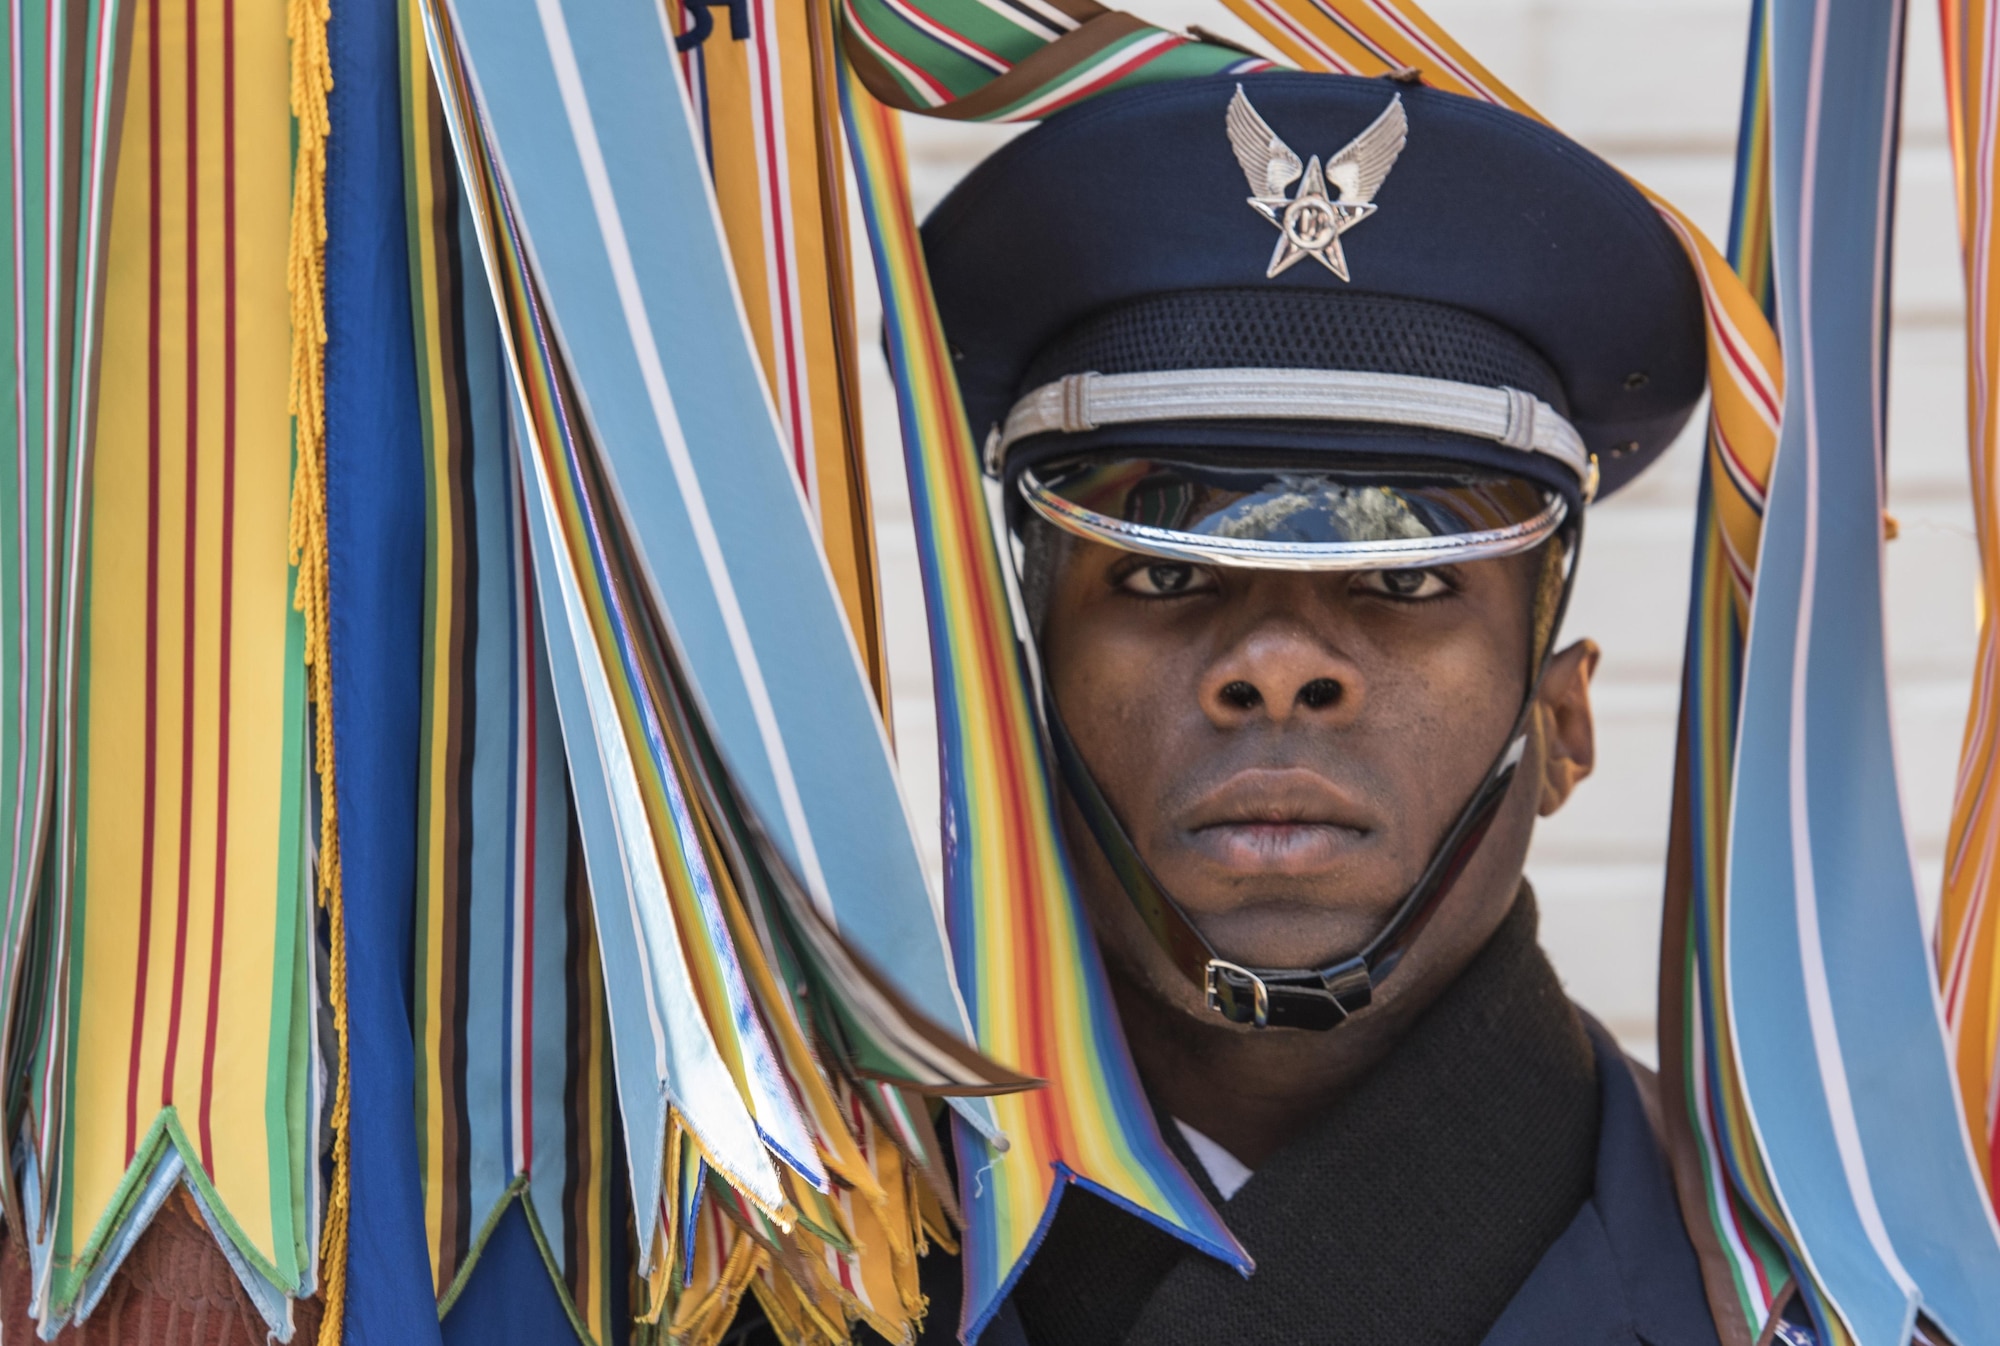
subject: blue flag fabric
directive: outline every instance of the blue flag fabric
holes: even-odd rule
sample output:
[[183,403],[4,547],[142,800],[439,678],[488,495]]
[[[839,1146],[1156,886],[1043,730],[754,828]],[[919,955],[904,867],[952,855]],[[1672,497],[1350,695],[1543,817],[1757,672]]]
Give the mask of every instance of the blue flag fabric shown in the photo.
[[425,493],[407,269],[397,0],[339,0],[327,28],[333,75],[327,169],[327,494],[335,771],[346,925],[351,1104],[350,1203],[345,1332],[353,1346],[422,1346],[440,1341],[426,1242],[414,1127],[414,1055],[411,1024],[411,924],[414,898]]
[[579,1340],[548,1273],[520,1200],[509,1202],[490,1235],[461,1294],[443,1320],[442,1346],[579,1346]]

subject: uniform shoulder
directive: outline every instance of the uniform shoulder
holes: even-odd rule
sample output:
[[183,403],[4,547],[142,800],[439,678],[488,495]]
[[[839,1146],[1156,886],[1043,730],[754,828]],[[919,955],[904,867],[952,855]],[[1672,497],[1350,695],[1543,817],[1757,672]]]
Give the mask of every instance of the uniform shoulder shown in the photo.
[[1664,1146],[1665,1138],[1664,1115],[1658,1071],[1619,1048],[1614,1060],[1629,1072],[1648,1126],[1655,1140]]

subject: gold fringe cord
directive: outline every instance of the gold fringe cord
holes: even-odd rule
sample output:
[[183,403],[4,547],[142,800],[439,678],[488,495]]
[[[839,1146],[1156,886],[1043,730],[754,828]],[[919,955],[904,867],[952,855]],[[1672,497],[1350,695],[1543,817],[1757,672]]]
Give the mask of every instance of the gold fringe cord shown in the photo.
[[328,913],[331,949],[328,994],[336,1026],[337,1064],[332,1110],[334,1164],[320,1246],[322,1316],[319,1346],[338,1346],[342,1339],[349,1196],[349,1069],[345,947],[335,791],[328,595],[324,350],[325,344],[326,147],[332,74],[328,44],[329,0],[287,0],[287,30],[290,41],[290,103],[297,136],[288,266],[292,340],[289,403],[295,426],[296,461],[290,520],[290,557],[296,571],[295,605],[304,617],[310,692],[315,709],[314,764],[320,787],[319,896]]

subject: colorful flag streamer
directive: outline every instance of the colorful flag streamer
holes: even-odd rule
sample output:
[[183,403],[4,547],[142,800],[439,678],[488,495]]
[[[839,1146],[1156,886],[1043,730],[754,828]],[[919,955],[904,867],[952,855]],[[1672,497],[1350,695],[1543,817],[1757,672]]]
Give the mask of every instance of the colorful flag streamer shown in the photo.
[[[911,1179],[938,1171],[926,1121],[912,1115],[905,1089],[986,1092],[1027,1082],[982,1060],[959,1039],[964,1015],[889,770],[885,740],[764,387],[676,74],[671,34],[643,5],[578,15],[551,1],[506,18],[428,7],[426,35],[513,376],[528,533],[585,862],[601,931],[610,1020],[650,1323],[698,1340],[726,1325],[726,1307],[751,1287],[771,1311],[837,1341],[856,1317],[905,1340],[923,1307],[914,1279],[921,1207]],[[720,676],[723,691],[790,725],[733,739],[711,691]],[[738,615],[737,644],[691,642],[683,610],[691,602],[698,634],[712,604]],[[793,800],[759,807],[744,753],[790,777]],[[806,877],[769,824],[773,811],[795,841],[813,844],[820,877]],[[682,117],[684,139],[631,138],[664,114]],[[645,247],[634,247],[619,208],[647,208]],[[655,458],[633,460],[634,435],[666,432]],[[565,240],[558,265],[532,247],[536,232]],[[743,445],[744,426],[770,427],[769,452]],[[671,569],[662,560],[705,539],[705,547]],[[990,1128],[985,1102],[959,1101]],[[812,673],[812,696],[783,682]],[[657,285],[680,302],[655,309]],[[575,78],[589,52],[592,85]],[[828,670],[852,670],[830,691]],[[716,340],[734,322],[738,344]]]
[[319,1077],[314,1015],[304,633],[287,560],[294,428],[285,400],[292,317],[285,262],[291,223],[289,55],[281,10],[145,0],[136,7],[106,270],[103,381],[123,394],[103,401],[95,424],[75,770],[75,879],[54,925],[66,992],[49,998],[39,1086],[61,1127],[52,1165],[31,1154],[26,1184],[38,1228],[36,1315],[47,1331],[87,1311],[172,1186],[184,1182],[273,1333],[290,1336],[290,1300],[317,1288]]
[[[77,752],[70,713],[79,671],[74,654],[84,595],[75,582],[87,533],[88,479],[112,182],[119,141],[119,76],[129,43],[131,6],[114,0],[59,6],[18,1],[8,6],[7,59],[0,73],[12,133],[0,147],[8,206],[0,216],[7,265],[0,269],[10,339],[0,345],[0,383],[8,456],[0,468],[0,665],[12,690],[0,712],[0,1067],[8,1084],[0,1109],[11,1127],[24,1105],[15,1085],[41,1050],[38,1029],[50,1025],[31,1000],[24,1017],[16,1013],[33,944],[32,924],[46,873],[66,893],[70,873],[67,846],[51,842],[72,831],[71,799],[58,788]],[[38,1164],[52,1168],[60,1117],[46,1110],[33,1122]],[[0,1217],[18,1230],[22,1215],[12,1165],[0,1165]],[[60,1074],[63,1048],[54,1043],[51,1060]],[[57,1108],[59,1096],[43,1089],[43,1103]],[[32,1030],[23,1041],[14,1035],[22,1022]],[[50,994],[62,995],[59,971]]]
[[[797,884],[812,911],[883,978],[882,1025],[904,1024],[894,1039],[913,1078],[946,1088],[975,1087],[980,1068],[953,1037],[965,1020],[898,795],[879,716],[859,672],[830,577],[784,455],[749,451],[747,441],[771,444],[777,429],[749,346],[715,336],[742,322],[674,71],[666,33],[648,9],[607,7],[579,16],[551,0],[518,11],[481,8],[459,15],[461,41],[477,74],[482,122],[490,127],[524,239],[562,237],[565,246],[531,254],[554,314],[580,310],[561,326],[568,375],[576,380],[617,522],[631,539],[637,593],[656,605],[709,730],[778,873]],[[642,212],[649,226],[644,249],[627,228],[628,212]],[[604,60],[583,83],[578,42]],[[658,137],[641,128],[679,124],[676,134]],[[511,154],[536,171],[508,172]]]
[[722,28],[706,7],[669,0],[681,71],[691,98],[725,238],[753,343],[776,409],[782,440],[818,524],[822,546],[878,704],[887,705],[887,670],[873,525],[862,446],[859,381],[847,220],[846,171],[838,121],[832,13],[823,4],[746,0]]
[[1902,6],[1894,0],[1773,0],[1770,68],[1773,249],[1782,336],[1792,369],[1762,543],[1745,666],[1728,873],[1727,974],[1742,1084],[1766,1167],[1813,1283],[1815,1316],[1825,1337],[1903,1346],[1921,1312],[1961,1346],[2000,1340],[2000,1234],[1968,1141],[1947,1053],[1891,751],[1881,588],[1886,418],[1888,249],[1900,94]]
[[[693,880],[684,868],[674,875],[676,904],[667,887],[675,855],[656,846],[639,781],[644,758],[633,753],[624,722],[645,715],[644,702],[616,682],[637,658],[629,620],[614,609],[613,564],[596,529],[575,413],[522,253],[518,230],[480,134],[452,17],[437,7],[426,11],[431,56],[495,292],[503,298],[502,329],[516,386],[528,535],[548,624],[551,671],[570,752],[569,767],[600,930],[616,930],[618,937],[601,941],[625,1129],[644,1266],[651,1266],[659,1232],[670,1107],[679,1111],[708,1155],[773,1209],[784,1206],[783,1194],[693,984],[688,959],[713,952],[699,937],[682,942],[675,918],[686,907]],[[586,560],[579,566],[571,548],[572,529]],[[600,639],[617,653],[607,660]]]
[[1133,84],[1269,68],[1270,62],[1207,37],[1177,34],[1088,0],[1058,0],[1049,4],[987,3],[982,0],[841,0],[846,54],[860,84],[888,107],[952,119],[1009,122],[1041,118],[1100,93]]
[[1959,1087],[1990,1194],[2000,1195],[2000,1021],[2000,794],[2000,694],[2000,626],[1990,612],[1994,594],[2000,594],[2000,498],[1994,476],[2000,453],[2000,319],[1995,251],[2000,239],[2000,214],[1994,210],[1992,181],[2000,145],[2000,107],[1993,92],[2000,75],[2000,14],[1982,0],[1941,0],[1948,124],[1953,152],[1967,300],[1968,429],[1972,495],[1980,553],[1980,646],[1947,847],[1945,875],[1937,933],[1937,956]]
[[479,1253],[516,1200],[570,1317],[586,1344],[611,1340],[618,1210],[614,1170],[616,1115],[600,963],[525,532],[527,521],[510,427],[511,390],[491,296],[423,48],[421,18],[413,6],[405,13],[404,124],[411,286],[428,483],[423,741],[420,760],[414,1011],[418,1059],[418,1152],[431,1257],[441,1315],[468,1289]]
[[[1795,1281],[1787,1225],[1763,1166],[1740,1087],[1724,962],[1727,841],[1754,551],[1741,553],[1721,526],[1718,501],[1763,509],[1763,476],[1752,478],[1711,423],[1698,493],[1671,840],[1662,931],[1659,1035],[1668,1141],[1683,1207],[1689,1218],[1718,1330],[1730,1346],[1747,1346],[1789,1298]],[[1752,4],[1728,259],[1770,322],[1776,317],[1771,225],[1769,27],[1765,0]]]

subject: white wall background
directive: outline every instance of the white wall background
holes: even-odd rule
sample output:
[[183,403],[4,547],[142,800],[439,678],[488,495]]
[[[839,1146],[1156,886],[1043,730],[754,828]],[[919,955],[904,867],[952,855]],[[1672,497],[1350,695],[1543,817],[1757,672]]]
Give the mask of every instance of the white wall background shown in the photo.
[[[1572,995],[1606,1022],[1636,1054],[1652,1059],[1658,932],[1699,443],[1698,423],[1643,480],[1594,511],[1567,634],[1598,639],[1605,653],[1595,692],[1600,738],[1598,771],[1563,812],[1541,825],[1527,867],[1541,900],[1543,939]],[[1889,505],[1902,534],[1888,549],[1892,682],[1904,801],[1928,911],[1934,908],[1974,647],[1976,562],[1965,458],[1962,300],[1935,7],[1918,0],[1911,8],[1895,261]],[[1746,0],[1432,0],[1430,9],[1473,53],[1571,135],[1677,203],[1719,242],[1727,228],[1747,17]],[[896,730],[908,796],[936,866],[937,783],[930,666],[892,395],[875,340],[880,316],[863,284],[864,388],[883,566]],[[1018,128],[969,126],[905,117],[920,212]],[[1133,11],[1164,26],[1200,25],[1262,47],[1216,0],[1130,0]]]

